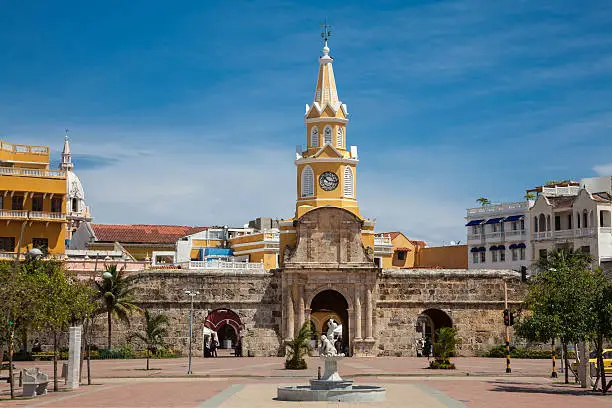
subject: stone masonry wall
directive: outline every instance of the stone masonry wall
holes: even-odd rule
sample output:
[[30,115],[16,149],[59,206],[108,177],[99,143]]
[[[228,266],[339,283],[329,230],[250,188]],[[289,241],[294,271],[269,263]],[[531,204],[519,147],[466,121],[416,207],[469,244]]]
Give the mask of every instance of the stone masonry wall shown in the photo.
[[417,317],[428,309],[437,309],[446,313],[451,319],[461,341],[457,351],[459,355],[468,356],[483,352],[498,344],[505,343],[505,328],[503,324],[504,296],[504,279],[508,286],[509,308],[516,307],[521,303],[524,289],[520,282],[520,275],[512,271],[424,270],[384,270],[379,276],[377,283],[377,296],[375,310],[375,333],[377,354],[389,356],[416,356],[416,339],[422,336],[416,330]]
[[[278,355],[281,343],[280,334],[281,314],[280,277],[278,273],[254,271],[213,270],[200,272],[176,270],[163,271],[145,271],[128,277],[136,286],[135,293],[138,305],[155,313],[163,312],[169,317],[167,343],[184,354],[188,352],[190,297],[183,292],[187,289],[200,291],[199,295],[194,298],[193,351],[194,355],[203,355],[203,328],[205,319],[212,310],[226,308],[236,312],[244,326],[243,333],[243,354],[257,356]],[[125,344],[127,337],[131,331],[142,327],[144,317],[134,314],[129,328],[118,322],[113,322],[113,347],[119,347]],[[97,317],[92,344],[106,347],[106,316]]]

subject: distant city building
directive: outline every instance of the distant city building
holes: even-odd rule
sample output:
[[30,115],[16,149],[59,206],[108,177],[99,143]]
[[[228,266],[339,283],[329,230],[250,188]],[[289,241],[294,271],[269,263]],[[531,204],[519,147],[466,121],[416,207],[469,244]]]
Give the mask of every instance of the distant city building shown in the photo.
[[593,258],[595,264],[600,265],[609,270],[612,266],[612,177],[585,178],[579,183],[571,183],[562,185],[544,186],[534,190],[538,195],[534,205],[529,211],[533,226],[531,241],[534,262],[546,257],[551,250],[561,248],[568,248],[574,250],[581,250],[590,254]]
[[511,269],[519,271],[524,267],[528,269],[531,263],[531,248],[529,244],[530,228],[528,211],[532,201],[517,202],[488,205],[467,209],[466,221],[468,250],[468,269]]
[[88,221],[92,221],[92,219],[89,208],[86,204],[84,190],[80,180],[73,170],[74,166],[72,158],[68,134],[66,133],[59,169],[66,173],[66,189],[67,193],[66,208],[67,230],[67,240],[71,239],[73,234],[82,222]]
[[0,258],[13,258],[18,250],[19,242],[21,242],[20,252],[24,254],[32,248],[38,248],[52,255],[63,254],[65,249],[67,211],[66,210],[67,180],[66,170],[49,170],[50,155],[48,146],[35,146],[0,142]]

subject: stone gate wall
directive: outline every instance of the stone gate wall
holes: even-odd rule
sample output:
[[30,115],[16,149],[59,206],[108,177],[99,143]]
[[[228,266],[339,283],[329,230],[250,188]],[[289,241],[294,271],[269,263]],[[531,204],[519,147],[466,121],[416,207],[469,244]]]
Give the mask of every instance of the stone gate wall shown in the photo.
[[438,309],[444,311],[451,319],[461,341],[457,351],[459,355],[470,356],[486,351],[495,345],[505,343],[505,327],[503,323],[504,297],[504,281],[507,281],[508,290],[509,308],[517,307],[523,297],[523,287],[520,281],[520,274],[514,271],[492,270],[382,270],[378,277],[375,310],[375,337],[377,341],[375,348],[377,355],[390,356],[416,356],[416,339],[422,336],[416,330],[417,317],[426,309]]
[[[169,317],[167,343],[184,354],[188,353],[190,297],[183,292],[187,289],[200,291],[199,295],[194,298],[193,351],[194,355],[203,355],[203,328],[205,319],[212,310],[226,308],[236,312],[244,326],[243,333],[243,355],[262,356],[278,355],[281,343],[279,334],[281,321],[280,276],[279,272],[220,270],[195,271],[175,270],[162,271],[145,271],[131,275],[127,279],[133,281],[137,303],[140,307],[145,308],[154,313],[164,313]],[[144,318],[134,313],[129,328],[119,322],[113,321],[113,347],[125,345],[130,331],[141,328]],[[101,346],[106,346],[106,315],[97,317],[92,343]]]

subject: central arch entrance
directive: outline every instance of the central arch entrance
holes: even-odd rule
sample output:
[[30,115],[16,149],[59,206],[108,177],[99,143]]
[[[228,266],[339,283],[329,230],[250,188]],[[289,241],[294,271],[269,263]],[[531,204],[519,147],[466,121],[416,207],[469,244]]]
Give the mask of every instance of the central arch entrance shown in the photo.
[[328,328],[328,324],[332,318],[339,326],[334,332],[334,338],[331,343],[338,344],[339,352],[344,352],[348,354],[349,333],[348,303],[343,295],[334,290],[324,290],[316,295],[312,300],[310,305],[311,313],[311,321],[316,331],[317,339],[322,334],[327,334]]
[[219,343],[219,347],[224,348],[231,348],[235,346],[240,336],[240,332],[242,327],[242,323],[238,315],[233,310],[221,308],[211,311],[204,322],[205,329],[204,340],[205,344],[210,339],[206,339],[207,335],[216,337],[216,339]]
[[427,309],[422,312],[418,319],[419,331],[422,332],[423,338],[428,340],[433,344],[436,340],[436,334],[440,328],[449,327],[454,327],[450,316],[443,311],[438,309]]

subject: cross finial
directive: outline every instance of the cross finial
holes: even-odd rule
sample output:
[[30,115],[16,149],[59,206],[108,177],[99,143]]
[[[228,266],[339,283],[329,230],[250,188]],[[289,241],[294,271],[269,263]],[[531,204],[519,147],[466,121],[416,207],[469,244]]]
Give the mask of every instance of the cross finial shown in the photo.
[[329,38],[331,35],[331,25],[328,25],[327,22],[327,18],[325,18],[325,23],[320,25],[323,29],[321,36],[323,38],[324,46],[327,47],[327,43]]
[[71,129],[65,128],[65,138],[68,139],[68,134],[70,130]]

